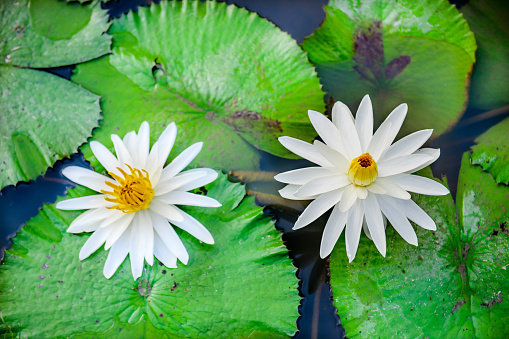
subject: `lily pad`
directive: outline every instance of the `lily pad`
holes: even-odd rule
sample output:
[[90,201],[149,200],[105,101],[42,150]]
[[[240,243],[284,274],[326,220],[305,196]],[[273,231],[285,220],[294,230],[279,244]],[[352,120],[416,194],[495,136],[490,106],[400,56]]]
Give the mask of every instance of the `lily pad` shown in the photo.
[[507,134],[509,130],[509,117],[491,128],[476,139],[475,141],[478,145],[472,146],[472,163],[482,166],[483,169],[491,173],[497,183],[509,184],[509,139]]
[[[157,136],[169,122],[176,122],[181,136],[185,135],[186,144],[176,145],[178,153],[193,142],[203,141],[208,149],[196,158],[198,164],[213,167],[244,169],[257,169],[259,165],[259,149],[284,157],[295,157],[280,145],[277,138],[282,135],[292,135],[310,141],[316,136],[307,116],[307,109],[324,110],[323,95],[316,72],[294,40],[268,21],[243,9],[212,1],[205,2],[193,1],[165,1],[129,13],[114,21],[109,32],[114,37],[113,54],[77,67],[72,80],[102,96],[103,124],[94,133],[93,139],[110,146],[109,137],[110,133],[125,134],[146,119]],[[91,155],[89,148],[84,148],[85,155]]]
[[395,107],[404,102],[409,106],[408,118],[401,131],[402,135],[426,128],[433,128],[436,135],[441,134],[457,121],[464,110],[470,73],[475,57],[476,43],[467,23],[456,9],[447,0],[417,1],[405,1],[381,0],[373,1],[335,0],[325,7],[327,16],[322,26],[303,42],[302,46],[308,53],[310,61],[315,65],[328,96],[341,101],[352,107],[357,107],[363,96],[368,92],[373,103],[376,123],[380,124]]
[[[80,213],[57,210],[53,205],[46,205],[38,216],[32,219],[18,234],[0,269],[0,306],[3,322],[0,326],[0,333],[23,337],[39,337],[47,335],[54,337],[138,337],[154,338],[173,337],[211,338],[218,337],[285,337],[295,332],[300,298],[297,291],[296,269],[291,263],[279,232],[275,230],[273,221],[263,213],[263,208],[256,206],[252,197],[246,197],[243,185],[230,183],[223,174],[218,179],[199,191],[222,202],[222,207],[213,209],[190,207],[184,209],[209,228],[215,240],[215,245],[204,244],[185,232],[178,232],[191,257],[186,267],[180,263],[178,268],[170,269],[155,261],[153,266],[146,265],[143,274],[137,281],[133,281],[130,271],[130,262],[127,258],[112,278],[105,279],[102,272],[107,253],[101,249],[80,263],[77,254],[90,234],[77,235],[66,233],[67,226]],[[81,187],[69,192],[70,197],[89,195],[91,191]]]
[[37,68],[46,68],[73,64],[96,58],[110,52],[111,37],[105,33],[109,26],[107,13],[102,10],[99,3],[84,7],[79,4],[67,4],[63,1],[51,0],[3,0],[0,5],[0,64]]
[[470,0],[466,5],[462,6],[460,10],[470,26],[476,37],[478,48],[476,55],[477,59],[471,79],[469,105],[478,109],[494,109],[509,104],[509,85],[507,79],[509,79],[509,25],[507,25],[507,17],[509,17],[509,8],[504,1],[488,1]]
[[381,337],[478,338],[503,338],[509,335],[507,324],[509,305],[509,274],[505,267],[509,264],[508,201],[509,187],[496,184],[491,175],[470,164],[470,155],[467,151],[463,157],[459,180],[456,207],[450,195],[441,197],[418,195],[415,201],[437,222],[437,232],[430,232],[417,227],[419,246],[415,247],[405,242],[391,227],[387,227],[387,258],[381,257],[372,243],[362,236],[356,260],[349,264],[344,248],[344,240],[340,240],[330,260],[331,282],[335,304],[348,337],[370,338],[376,335]]
[[84,89],[70,82],[45,72],[0,65],[0,159],[0,188],[21,181],[27,181],[40,175],[57,160],[74,153],[77,149],[91,134],[92,129],[97,126],[100,118],[99,97]]

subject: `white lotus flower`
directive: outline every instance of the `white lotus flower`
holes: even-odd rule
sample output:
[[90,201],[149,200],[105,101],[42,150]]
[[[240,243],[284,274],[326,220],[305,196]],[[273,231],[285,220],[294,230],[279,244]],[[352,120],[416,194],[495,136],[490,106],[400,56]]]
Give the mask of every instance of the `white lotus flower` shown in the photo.
[[362,227],[368,237],[373,240],[380,253],[385,257],[386,251],[385,227],[387,218],[399,234],[409,243],[417,246],[417,236],[408,218],[425,229],[436,230],[435,222],[412,200],[408,191],[429,195],[444,195],[449,193],[448,189],[434,180],[410,174],[433,163],[440,155],[440,150],[427,148],[418,150],[432,134],[432,129],[418,131],[392,144],[399,131],[407,112],[407,104],[401,104],[390,114],[373,135],[373,113],[370,99],[367,94],[361,102],[355,120],[346,104],[336,102],[332,111],[332,122],[322,114],[314,111],[308,111],[311,122],[323,141],[316,141],[312,144],[293,138],[284,136],[278,139],[285,148],[320,166],[293,170],[276,175],[275,179],[288,185],[279,191],[282,197],[295,200],[313,200],[298,218],[293,229],[299,229],[306,226],[333,207],[332,212],[326,224],[322,238],[320,250],[320,257],[324,258],[329,255],[345,227],[346,247],[347,255],[351,263],[356,254]]
[[177,258],[186,265],[189,257],[182,242],[173,228],[172,224],[186,231],[201,241],[210,244],[214,243],[212,235],[201,223],[174,205],[186,205],[208,207],[220,207],[220,203],[209,197],[186,192],[214,181],[218,175],[216,171],[206,168],[192,169],[180,173],[198,154],[202,148],[203,142],[195,143],[180,154],[167,166],[163,167],[176,138],[177,129],[174,123],[168,126],[149,152],[150,142],[150,130],[148,122],[143,122],[137,135],[133,130],[126,134],[123,140],[116,135],[111,135],[117,158],[100,142],[93,141],[89,144],[95,156],[112,177],[107,177],[90,170],[75,166],[67,167],[62,171],[65,176],[76,183],[85,186],[102,194],[71,199],[59,202],[56,207],[65,210],[76,210],[89,209],[70,223],[67,233],[94,232],[86,242],[79,253],[79,260],[87,258],[105,243],[105,250],[110,249],[103,271],[106,278],[111,278],[129,252],[133,277],[136,279],[141,276],[145,259],[149,265],[153,265],[153,255],[169,268],[176,268]]

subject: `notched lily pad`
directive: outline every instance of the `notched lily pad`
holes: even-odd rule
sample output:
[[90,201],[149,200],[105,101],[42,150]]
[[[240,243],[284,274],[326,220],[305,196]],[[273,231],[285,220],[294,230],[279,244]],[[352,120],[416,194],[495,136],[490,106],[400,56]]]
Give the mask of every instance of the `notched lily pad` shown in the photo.
[[389,337],[415,337],[444,338],[449,337],[500,338],[509,336],[506,319],[509,308],[509,274],[506,267],[509,262],[509,239],[508,235],[509,209],[508,201],[509,187],[496,184],[491,175],[470,164],[470,155],[467,151],[463,157],[459,180],[456,207],[450,195],[440,197],[417,195],[415,200],[437,223],[437,231],[432,232],[416,227],[419,243],[418,248],[406,243],[391,227],[387,227],[387,258],[381,257],[372,243],[362,235],[355,261],[349,263],[343,249],[344,243],[342,236],[330,259],[331,282],[335,304],[348,337],[370,338],[374,336]]
[[370,94],[374,107],[375,118],[379,124],[399,103],[406,102],[409,107],[409,117],[402,129],[401,135],[425,128],[434,128],[434,134],[441,134],[458,119],[464,110],[470,71],[475,60],[474,54],[476,47],[474,36],[457,10],[445,0],[422,2],[397,2],[390,0],[382,0],[371,2],[361,2],[350,0],[335,0],[325,7],[327,16],[322,26],[303,42],[302,46],[308,53],[310,61],[316,65],[318,74],[328,96],[355,108],[366,93]]
[[[178,268],[170,269],[155,261],[153,266],[146,265],[143,274],[137,281],[133,281],[128,257],[109,281],[101,273],[108,253],[100,249],[85,260],[79,262],[78,253],[90,234],[77,235],[65,233],[69,223],[80,213],[60,211],[52,205],[46,205],[38,216],[29,221],[16,237],[12,248],[8,250],[0,271],[0,306],[3,322],[0,326],[0,333],[23,337],[39,337],[51,332],[51,336],[84,338],[139,337],[151,338],[180,337],[204,338],[217,337],[286,337],[295,333],[300,298],[297,291],[296,269],[291,263],[279,232],[275,230],[273,221],[263,213],[263,208],[256,206],[252,197],[246,197],[243,185],[230,183],[223,174],[217,180],[199,191],[220,201],[223,206],[219,208],[202,208],[190,207],[185,210],[203,223],[211,232],[215,241],[214,245],[203,244],[183,231],[177,230],[190,255],[187,266],[178,263]],[[69,191],[70,198],[94,193],[81,187]]]
[[307,117],[307,109],[323,111],[324,105],[320,84],[314,69],[294,40],[271,23],[244,9],[218,2],[172,1],[141,8],[114,21],[109,32],[114,38],[112,55],[78,66],[72,80],[103,96],[104,123],[94,135],[94,139],[106,143],[111,133],[122,135],[144,120],[151,121],[156,136],[169,122],[176,121],[180,133],[185,135],[186,145],[177,145],[177,153],[187,145],[197,141],[205,141],[205,150],[197,159],[198,164],[214,167],[245,169],[259,168],[259,149],[284,157],[293,157],[276,139],[282,135],[292,135],[310,141],[316,136]]

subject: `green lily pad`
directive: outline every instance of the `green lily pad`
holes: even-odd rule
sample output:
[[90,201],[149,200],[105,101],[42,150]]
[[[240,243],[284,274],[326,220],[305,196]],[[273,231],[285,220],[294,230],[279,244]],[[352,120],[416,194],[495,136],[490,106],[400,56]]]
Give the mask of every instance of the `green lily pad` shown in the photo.
[[302,46],[308,53],[310,61],[315,64],[327,95],[356,108],[364,95],[369,93],[374,106],[375,122],[380,124],[395,107],[404,102],[409,106],[408,117],[401,131],[401,135],[425,128],[433,128],[435,134],[441,134],[452,124],[456,122],[464,110],[469,76],[475,57],[476,43],[467,23],[456,9],[447,0],[419,1],[404,1],[382,0],[361,2],[352,0],[335,0],[325,7],[327,16],[322,26],[303,42]]
[[488,1],[470,0],[466,5],[462,6],[460,10],[470,26],[476,37],[478,48],[476,55],[477,59],[471,79],[469,105],[478,109],[494,109],[509,104],[509,86],[508,82],[509,76],[509,27],[507,24],[507,17],[509,17],[509,8],[504,1]]
[[[316,72],[294,40],[268,21],[243,9],[212,1],[205,2],[191,1],[163,2],[159,5],[153,4],[115,20],[109,32],[114,37],[113,54],[78,66],[72,80],[100,95],[104,118],[101,128],[94,131],[94,139],[110,146],[109,137],[111,133],[123,135],[145,120],[150,122],[155,135],[159,134],[169,122],[177,122],[180,137],[185,136],[186,143],[176,145],[177,153],[193,142],[203,141],[208,149],[197,157],[196,163],[212,167],[244,169],[255,169],[259,167],[259,149],[284,157],[296,157],[292,153],[283,148],[276,138],[282,135],[292,135],[310,141],[316,136],[307,116],[307,109],[324,110],[323,95]],[[84,148],[85,155],[90,155],[89,148]]]
[[0,65],[0,159],[0,188],[17,182],[33,179],[42,174],[57,160],[76,152],[77,148],[91,135],[91,130],[97,126],[100,118],[99,97],[84,89],[70,82],[45,72]]
[[[274,227],[274,222],[254,202],[254,198],[245,196],[245,189],[242,185],[230,183],[223,174],[216,181],[199,190],[223,203],[221,208],[202,208],[190,207],[184,209],[205,225],[214,237],[215,245],[202,243],[187,233],[177,231],[191,257],[187,265],[178,264],[178,268],[168,269],[156,260],[153,266],[146,265],[142,276],[135,282],[132,277],[128,258],[108,281],[102,272],[107,253],[101,249],[80,263],[78,253],[90,234],[75,235],[65,232],[69,224],[79,213],[58,210],[52,205],[48,205],[19,232],[12,248],[8,250],[0,271],[0,306],[3,322],[0,326],[0,333],[23,337],[39,337],[47,335],[54,337],[126,337],[180,337],[203,338],[228,337],[285,337],[295,333],[300,298],[297,291],[296,269],[291,263],[279,232]],[[91,191],[80,187],[69,192],[70,197],[89,195]]]
[[509,139],[507,135],[509,128],[509,117],[491,128],[476,139],[475,141],[478,145],[472,146],[472,163],[482,166],[483,169],[491,173],[495,179],[497,183],[509,184]]
[[509,274],[505,267],[509,264],[508,201],[509,187],[496,184],[491,175],[470,164],[470,155],[467,151],[463,156],[458,188],[456,208],[450,195],[439,197],[418,195],[415,201],[437,222],[437,231],[432,232],[416,227],[419,243],[418,248],[406,243],[391,227],[387,227],[387,258],[381,257],[372,242],[362,236],[356,259],[349,264],[344,248],[344,239],[340,239],[330,261],[331,281],[335,304],[348,337],[368,338],[372,337],[451,338],[503,338],[509,335],[507,325],[509,305]]
[[93,59],[110,52],[111,36],[105,34],[109,26],[107,13],[102,10],[99,3],[84,7],[77,3],[71,4],[55,0],[4,0],[0,4],[0,64],[37,68],[46,68],[73,64]]

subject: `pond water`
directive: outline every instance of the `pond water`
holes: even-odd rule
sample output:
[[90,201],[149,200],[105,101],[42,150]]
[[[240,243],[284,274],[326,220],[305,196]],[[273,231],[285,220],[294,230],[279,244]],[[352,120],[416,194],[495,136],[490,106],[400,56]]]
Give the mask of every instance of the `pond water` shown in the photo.
[[[295,266],[298,268],[297,275],[300,280],[299,286],[300,292],[303,297],[299,310],[301,316],[297,321],[299,331],[295,338],[343,338],[345,333],[333,303],[328,271],[328,259],[321,260],[318,254],[324,225],[329,214],[323,216],[311,225],[298,231],[290,230],[299,213],[268,206],[264,212],[277,218],[276,227],[284,233],[283,239],[286,243]],[[59,162],[43,176],[34,181],[6,187],[0,192],[0,251],[3,258],[3,251],[11,245],[11,239],[27,220],[37,214],[43,203],[53,203],[59,195],[64,195],[67,188],[75,186],[61,175],[62,169],[70,165],[90,167],[81,154],[74,154],[70,158]],[[455,195],[459,169],[462,154],[470,148],[475,138],[490,127],[505,118],[507,114],[477,119],[481,111],[467,110],[459,122],[452,130],[429,142],[426,146],[441,149],[441,158],[431,166],[435,176],[440,177],[443,173],[447,176],[451,193]],[[284,1],[237,0],[239,1],[227,1],[254,11],[267,18],[291,35],[299,42],[321,24],[325,16],[322,7],[327,1],[288,0]],[[308,165],[303,160],[283,160],[263,152],[261,163],[262,171],[279,172]],[[139,0],[120,1],[111,1],[102,7],[108,9],[111,16],[116,17],[147,2]],[[62,67],[48,71],[69,79],[73,67]],[[274,191],[277,187],[257,187],[261,190]],[[256,187],[255,183],[248,184],[248,188]]]

